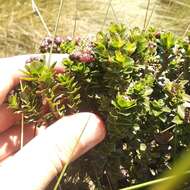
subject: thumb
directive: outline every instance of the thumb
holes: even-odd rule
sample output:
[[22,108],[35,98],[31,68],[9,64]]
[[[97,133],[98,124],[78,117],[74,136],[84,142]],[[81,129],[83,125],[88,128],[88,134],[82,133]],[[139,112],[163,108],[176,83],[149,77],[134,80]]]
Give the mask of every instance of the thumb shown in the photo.
[[[105,135],[105,129],[103,124],[101,120],[95,115],[91,113],[81,113],[66,117],[64,117],[56,122],[48,128],[40,135],[36,137],[31,141],[8,162],[0,169],[0,177],[4,182],[0,184],[0,190],[1,189],[24,189],[30,190],[39,189],[44,189],[48,184],[61,170],[66,163],[77,158],[93,147],[104,139]],[[5,184],[5,187],[1,185]],[[10,186],[9,188],[6,186]]]

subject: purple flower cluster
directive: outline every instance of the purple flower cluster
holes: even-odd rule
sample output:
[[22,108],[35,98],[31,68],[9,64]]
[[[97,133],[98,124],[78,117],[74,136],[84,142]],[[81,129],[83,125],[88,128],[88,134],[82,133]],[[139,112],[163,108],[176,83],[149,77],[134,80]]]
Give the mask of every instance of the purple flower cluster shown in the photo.
[[92,50],[93,49],[86,49],[82,50],[75,51],[70,55],[70,59],[74,61],[79,61],[85,63],[90,63],[95,61],[94,54]]
[[[52,37],[45,37],[42,41],[41,45],[40,46],[40,52],[42,53],[46,53],[51,51],[51,49],[52,43],[53,43],[53,47],[52,52],[55,53],[60,53],[61,51],[61,50],[60,46],[63,41],[64,43],[64,39],[62,37],[58,36],[53,39]],[[53,42],[54,41],[54,44]]]

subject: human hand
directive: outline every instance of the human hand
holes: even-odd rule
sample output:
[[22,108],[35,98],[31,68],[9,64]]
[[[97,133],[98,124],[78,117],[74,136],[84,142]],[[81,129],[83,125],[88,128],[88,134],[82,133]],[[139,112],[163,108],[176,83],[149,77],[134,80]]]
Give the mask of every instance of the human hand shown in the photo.
[[[8,93],[15,85],[19,83],[19,79],[21,75],[20,69],[23,69],[25,62],[31,55],[26,55],[24,56],[18,56],[10,58],[6,58],[0,59],[0,162],[3,161],[0,170],[0,189],[14,189],[25,190],[44,189],[53,178],[61,171],[65,164],[77,158],[103,140],[106,132],[102,121],[95,115],[91,113],[81,113],[64,117],[50,126],[39,135],[33,139],[35,128],[34,126],[24,126],[24,142],[25,146],[19,151],[18,150],[20,146],[20,126],[18,125],[12,126],[21,119],[19,115],[14,114],[7,106],[4,101]],[[53,55],[52,58],[56,60],[61,60],[62,59],[61,55]],[[14,154],[17,150],[18,152]]]

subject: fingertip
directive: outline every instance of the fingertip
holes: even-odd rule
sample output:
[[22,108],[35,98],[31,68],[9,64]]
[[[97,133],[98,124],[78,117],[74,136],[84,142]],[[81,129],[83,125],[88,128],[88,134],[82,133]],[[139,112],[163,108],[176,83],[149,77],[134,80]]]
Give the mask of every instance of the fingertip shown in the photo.
[[[94,147],[98,144],[103,141],[106,135],[106,131],[105,126],[102,120],[96,115],[92,113],[88,112],[81,112],[83,113],[78,113],[72,116],[71,115],[73,123],[75,119],[76,123],[78,123],[78,127],[79,127],[79,123],[82,127],[80,131],[82,132],[78,145],[78,147],[76,147],[76,151],[75,154],[72,159],[73,160],[79,157]],[[80,135],[79,133],[78,136]],[[84,122],[85,121],[87,122]]]
[[54,141],[56,155],[60,155],[59,158],[61,158],[61,163],[66,163],[72,161],[76,159],[94,147],[98,144],[104,139],[106,134],[106,130],[103,121],[96,115],[92,113],[86,112],[82,112],[84,113],[80,113],[74,114],[70,116],[66,116],[56,122],[49,127],[46,132],[47,132],[49,137],[48,138]]
[[100,142],[104,139],[106,135],[106,131],[105,126],[101,118],[95,114],[94,113],[86,112],[82,112],[84,113],[79,113],[82,117],[86,117],[88,120],[87,126],[89,131],[89,136],[91,136],[93,134],[97,141]]
[[85,132],[90,138],[96,138],[97,141],[101,141],[105,138],[106,134],[106,131],[105,126],[101,118],[95,114],[90,112],[81,112],[67,117],[71,117],[70,120],[73,124],[74,120],[75,122],[81,125],[83,124],[83,126],[85,129],[84,133]]

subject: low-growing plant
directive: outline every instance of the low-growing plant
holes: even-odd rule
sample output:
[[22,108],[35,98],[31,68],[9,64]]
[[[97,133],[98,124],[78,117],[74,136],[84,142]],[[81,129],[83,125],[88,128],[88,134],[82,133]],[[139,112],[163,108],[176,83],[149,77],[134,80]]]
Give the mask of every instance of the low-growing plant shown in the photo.
[[72,39],[57,37],[55,39],[50,38],[46,38],[43,42],[40,48],[41,52],[45,53],[50,51],[50,47],[54,39],[53,52],[58,53],[68,53],[70,58],[63,60],[64,73],[57,73],[55,67],[56,63],[51,66],[47,65],[44,60],[32,60],[26,64],[23,78],[21,84],[13,90],[8,98],[9,105],[17,112],[23,113],[25,123],[34,123],[38,126],[44,124],[48,125],[63,116],[83,111],[90,111],[99,115],[105,122],[108,134],[104,142],[77,161],[70,167],[64,180],[65,184],[70,184],[71,182],[91,180],[98,189],[116,189],[152,179],[161,174],[165,169],[172,168],[173,161],[177,159],[182,150],[186,149],[189,143],[190,128],[190,35],[183,39],[169,32],[158,31],[154,28],[150,28],[145,31],[136,28],[128,30],[124,24],[111,24],[106,32],[101,31],[96,35],[95,39],[91,41],[87,39]]

